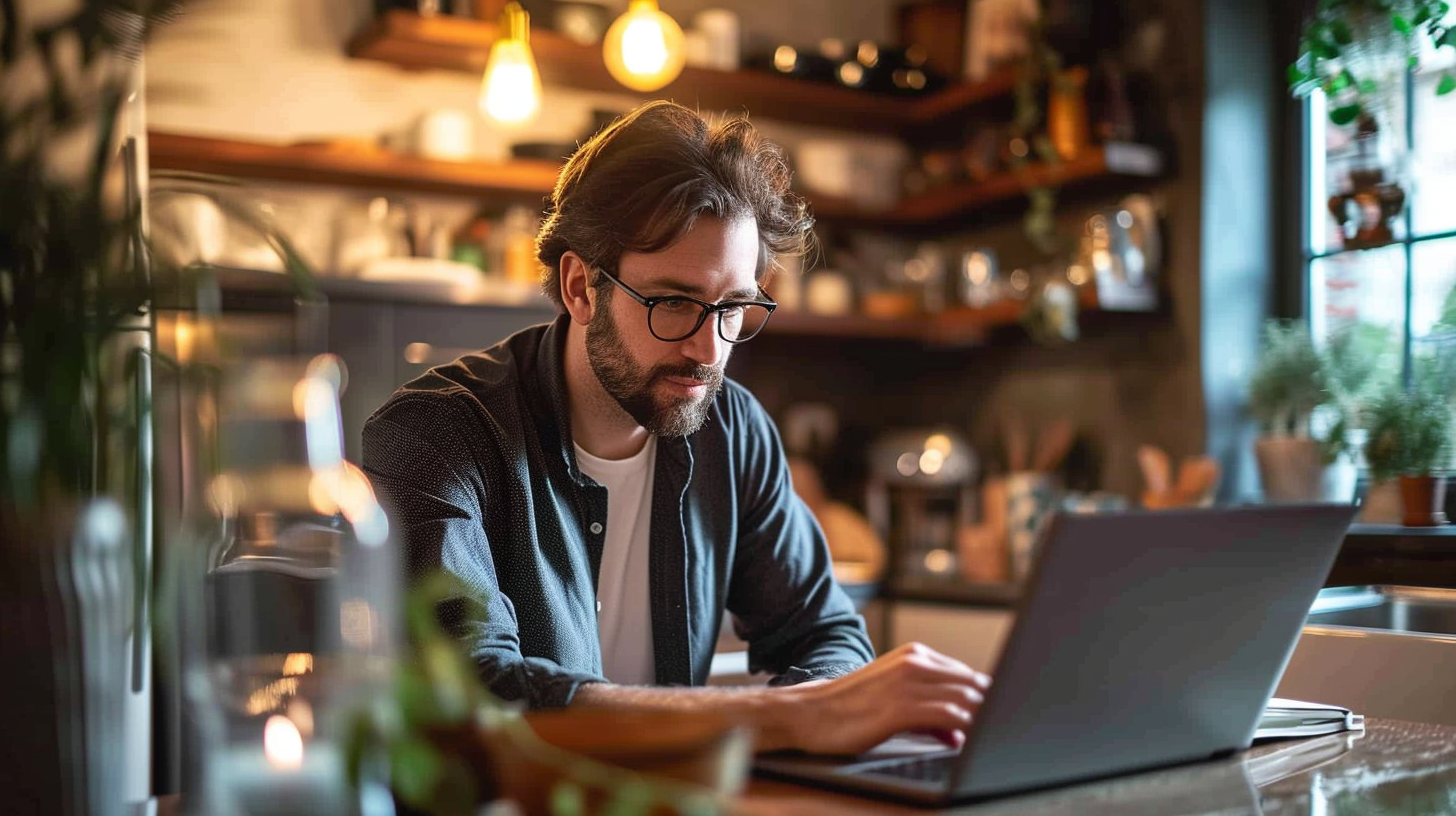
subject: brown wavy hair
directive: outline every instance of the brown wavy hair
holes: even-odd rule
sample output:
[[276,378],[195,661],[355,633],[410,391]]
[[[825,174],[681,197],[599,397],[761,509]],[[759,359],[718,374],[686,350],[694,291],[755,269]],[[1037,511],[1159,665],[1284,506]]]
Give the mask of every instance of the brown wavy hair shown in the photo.
[[805,201],[790,190],[791,174],[780,147],[764,139],[746,119],[737,117],[711,124],[693,110],[672,102],[654,100],[622,116],[581,146],[570,158],[558,178],[536,244],[545,295],[564,308],[560,292],[560,259],[570,249],[594,266],[615,268],[623,252],[658,252],[673,245],[690,231],[699,216],[706,214],[726,220],[739,217],[753,217],[760,238],[756,278],[763,283],[778,257],[804,254],[812,237],[813,219]]

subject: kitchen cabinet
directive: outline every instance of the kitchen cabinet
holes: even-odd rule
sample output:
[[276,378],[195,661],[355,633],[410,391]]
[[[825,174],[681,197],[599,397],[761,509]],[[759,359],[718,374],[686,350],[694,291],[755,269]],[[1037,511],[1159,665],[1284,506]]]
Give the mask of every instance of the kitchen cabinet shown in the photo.
[[348,385],[341,397],[347,459],[361,461],[360,435],[365,420],[401,385],[434,366],[447,363],[461,355],[487,347],[521,329],[553,318],[554,309],[466,305],[430,305],[333,299],[329,307],[329,348],[343,359],[348,371]]

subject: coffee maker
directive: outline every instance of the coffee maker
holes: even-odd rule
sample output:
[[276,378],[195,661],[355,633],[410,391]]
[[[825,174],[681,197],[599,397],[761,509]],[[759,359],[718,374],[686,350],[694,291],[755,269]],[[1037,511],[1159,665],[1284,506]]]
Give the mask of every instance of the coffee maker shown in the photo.
[[889,545],[890,555],[888,579],[891,586],[957,580],[956,531],[974,520],[976,512],[974,486],[979,467],[978,456],[961,434],[947,427],[897,429],[881,435],[869,448],[866,507],[870,523]]

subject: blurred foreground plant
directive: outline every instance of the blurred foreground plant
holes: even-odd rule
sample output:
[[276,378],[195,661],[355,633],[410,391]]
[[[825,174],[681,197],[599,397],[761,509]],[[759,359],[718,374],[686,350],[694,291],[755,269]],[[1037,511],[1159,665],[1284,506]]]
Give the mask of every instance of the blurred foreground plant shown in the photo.
[[534,733],[519,708],[496,698],[479,680],[476,669],[460,644],[444,631],[436,615],[440,604],[465,602],[476,615],[484,615],[484,604],[453,575],[441,572],[415,583],[405,603],[408,648],[402,656],[391,695],[361,703],[348,729],[346,753],[350,782],[357,785],[383,767],[395,797],[406,806],[437,816],[469,816],[482,803],[503,795],[499,778],[484,778],[471,746],[484,743],[486,755],[502,751],[551,771],[556,780],[547,797],[552,816],[581,816],[595,812],[611,816],[644,816],[652,812],[704,816],[721,812],[721,803],[706,791],[683,783],[650,777],[572,753],[545,742]]

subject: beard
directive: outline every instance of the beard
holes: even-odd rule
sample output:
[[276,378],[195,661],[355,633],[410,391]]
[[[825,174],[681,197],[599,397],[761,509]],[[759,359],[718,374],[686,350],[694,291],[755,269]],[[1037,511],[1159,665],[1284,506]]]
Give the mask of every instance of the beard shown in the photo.
[[[696,364],[645,368],[633,362],[608,307],[596,311],[587,328],[586,343],[588,361],[603,388],[633,420],[649,432],[660,437],[684,437],[696,432],[705,422],[713,401],[723,383],[722,369]],[[701,397],[691,398],[656,397],[656,386],[669,376],[693,379],[706,383],[707,389]],[[705,326],[699,330],[714,330],[712,326]]]

